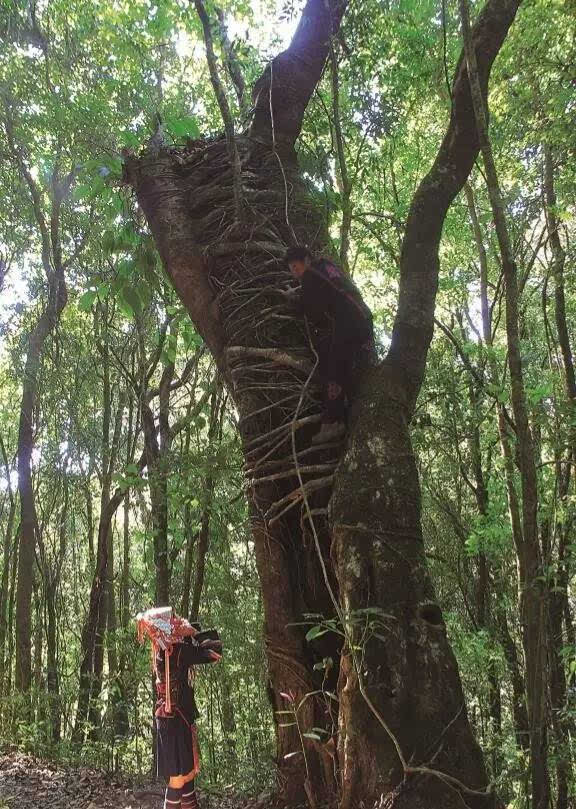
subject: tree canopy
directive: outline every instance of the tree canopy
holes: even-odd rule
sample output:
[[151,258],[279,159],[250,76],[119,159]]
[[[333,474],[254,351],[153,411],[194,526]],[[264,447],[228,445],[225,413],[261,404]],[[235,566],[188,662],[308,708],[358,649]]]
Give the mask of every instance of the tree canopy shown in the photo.
[[[364,472],[350,464],[367,447],[379,459],[382,480],[405,474],[398,448],[386,449],[392,417],[410,434],[420,481],[423,548],[436,594],[417,603],[438,605],[459,669],[465,701],[445,730],[466,716],[486,758],[487,782],[467,785],[480,792],[488,785],[513,809],[567,809],[573,803],[576,710],[575,543],[576,386],[573,357],[574,333],[576,40],[571,0],[524,0],[513,24],[517,2],[489,0],[488,4],[431,0],[361,0],[307,4],[254,2],[0,0],[0,380],[0,736],[3,746],[118,770],[148,771],[151,759],[151,687],[147,652],[136,645],[133,617],[142,608],[167,601],[182,613],[218,627],[227,649],[222,665],[198,676],[205,785],[252,794],[273,788],[280,769],[277,727],[296,723],[298,744],[280,755],[303,772],[319,748],[325,762],[337,762],[339,690],[334,651],[354,639],[369,671],[391,629],[385,609],[361,605],[343,583],[344,551],[365,546],[329,523]],[[353,630],[344,630],[323,587],[313,536],[292,508],[294,485],[280,491],[263,518],[258,486],[285,485],[288,474],[266,442],[280,429],[273,413],[283,412],[278,380],[268,406],[263,397],[277,359],[262,353],[248,375],[227,351],[240,347],[257,314],[277,318],[273,337],[285,354],[296,332],[266,291],[244,322],[232,304],[242,306],[242,277],[214,273],[210,293],[185,279],[200,277],[195,262],[219,260],[214,245],[245,244],[242,205],[259,210],[254,242],[271,244],[268,271],[277,273],[281,254],[264,234],[278,221],[289,239],[314,226],[318,245],[352,275],[373,310],[381,364],[359,406],[345,461],[334,455],[301,463],[309,482],[334,478],[333,502],[314,504],[331,540],[320,549],[341,600],[355,614]],[[282,542],[293,549],[286,591],[302,591],[275,658],[297,637],[323,700],[313,709],[276,687],[264,564],[254,524],[273,525],[288,506]],[[163,160],[174,176],[229,178],[230,199],[207,185],[184,189],[186,212],[201,208],[188,266],[173,271],[168,251],[180,236],[175,227],[161,232],[134,172],[155,170]],[[274,180],[260,180],[245,154],[268,138],[272,145],[260,163]],[[455,755],[441,733],[419,766]],[[240,379],[257,413],[261,439],[246,426],[247,398],[240,400]],[[308,375],[310,355],[297,350],[288,373]],[[165,213],[174,202],[168,183],[153,204]],[[383,389],[397,392],[398,409],[378,404]],[[479,95],[468,89],[476,52]],[[466,13],[473,27],[468,52],[463,51]],[[439,278],[426,274],[437,248]],[[507,18],[498,31],[490,14],[495,9]],[[227,205],[237,218],[221,232]],[[221,303],[220,321],[211,307],[212,294]],[[480,108],[487,114],[483,141]]]

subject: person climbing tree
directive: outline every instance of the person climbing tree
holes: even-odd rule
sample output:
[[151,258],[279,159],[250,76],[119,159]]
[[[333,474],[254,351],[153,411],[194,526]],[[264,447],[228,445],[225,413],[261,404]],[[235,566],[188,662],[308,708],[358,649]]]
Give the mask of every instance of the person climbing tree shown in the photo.
[[147,634],[152,642],[153,666],[156,677],[157,699],[155,713],[155,721],[157,736],[157,776],[168,779],[163,809],[199,809],[195,788],[195,780],[200,768],[196,721],[199,715],[194,696],[192,666],[216,662],[221,659],[222,644],[215,629],[202,632],[199,624],[192,625],[187,621],[173,614],[170,607],[149,610],[138,616],[138,629],[140,640]]
[[341,438],[346,431],[347,411],[352,395],[354,365],[362,351],[371,350],[373,346],[373,323],[371,311],[364,301],[356,285],[332,262],[324,258],[315,261],[310,250],[302,246],[296,246],[288,249],[285,255],[285,262],[300,285],[297,307],[308,320],[313,347],[318,356],[318,369],[323,385],[323,409],[321,430],[313,437],[313,443],[320,444]]

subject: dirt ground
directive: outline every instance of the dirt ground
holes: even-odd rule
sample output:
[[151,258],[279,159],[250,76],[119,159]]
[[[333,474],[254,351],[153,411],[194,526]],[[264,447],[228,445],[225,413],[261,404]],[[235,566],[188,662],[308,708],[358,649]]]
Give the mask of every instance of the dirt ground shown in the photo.
[[[0,755],[0,809],[161,809],[163,802],[163,788],[157,783],[138,782],[111,774],[85,768],[68,768],[21,754]],[[200,809],[266,809],[266,800],[262,797],[249,801],[230,794],[209,795],[199,792]]]

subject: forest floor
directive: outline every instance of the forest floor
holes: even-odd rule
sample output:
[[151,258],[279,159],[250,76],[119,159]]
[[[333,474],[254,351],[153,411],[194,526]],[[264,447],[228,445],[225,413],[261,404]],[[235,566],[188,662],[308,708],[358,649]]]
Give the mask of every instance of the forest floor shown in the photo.
[[[23,754],[0,755],[0,809],[162,809],[163,790],[160,784],[133,779],[87,768],[73,768],[48,762]],[[201,809],[250,809],[263,806],[262,801],[249,801],[228,794],[204,795],[199,791]]]

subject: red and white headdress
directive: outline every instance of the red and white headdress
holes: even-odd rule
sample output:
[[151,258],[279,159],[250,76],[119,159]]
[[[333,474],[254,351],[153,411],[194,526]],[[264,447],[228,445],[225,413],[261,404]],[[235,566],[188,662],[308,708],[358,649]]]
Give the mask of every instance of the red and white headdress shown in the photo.
[[154,671],[157,675],[156,666],[156,659],[158,650],[165,650],[166,709],[167,713],[171,713],[170,685],[170,653],[174,645],[183,642],[185,637],[197,635],[197,631],[187,620],[175,615],[172,608],[168,607],[152,608],[138,614],[136,618],[137,622],[138,638],[140,642],[144,642],[146,635],[150,638],[152,645],[152,663]]
[[139,641],[143,642],[146,635],[150,638],[154,647],[164,650],[170,649],[176,643],[181,643],[186,636],[193,636],[198,633],[187,620],[175,615],[172,608],[168,606],[149,609],[137,615],[138,637]]

